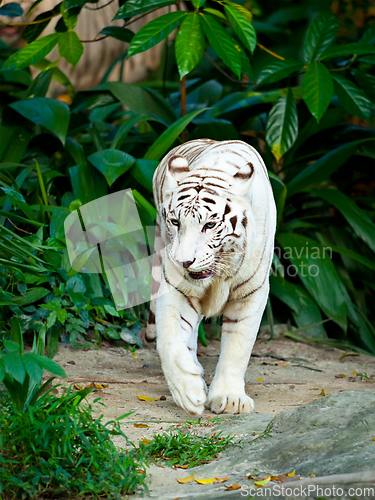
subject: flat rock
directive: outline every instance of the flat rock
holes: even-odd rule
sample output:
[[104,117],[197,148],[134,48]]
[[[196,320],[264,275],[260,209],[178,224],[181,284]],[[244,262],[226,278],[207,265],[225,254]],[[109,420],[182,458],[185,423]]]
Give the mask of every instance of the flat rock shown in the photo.
[[[326,489],[334,485],[342,488],[342,494],[334,496],[331,488],[329,498],[344,498],[351,487],[365,487],[370,489],[357,496],[361,498],[375,498],[375,390],[363,390],[361,391],[348,391],[324,397],[294,409],[287,410],[275,416],[256,414],[227,417],[217,430],[242,438],[242,445],[228,448],[219,461],[188,470],[172,469],[153,465],[149,471],[152,475],[150,491],[152,497],[170,499],[176,498],[197,499],[245,498],[249,487],[254,487],[253,481],[243,477],[250,475],[258,476],[287,474],[295,470],[295,474],[301,476],[301,480],[280,485],[268,485],[268,492],[255,489],[254,497],[273,498],[309,498],[324,497],[324,494],[300,495],[293,496],[293,488],[305,485],[318,485],[320,481]],[[237,483],[242,486],[242,490],[232,491],[224,491],[224,485],[200,485],[194,482],[180,485],[175,479],[193,475],[197,478],[230,477],[226,485]],[[264,437],[254,440],[253,434],[262,434],[266,429],[272,437]],[[292,488],[286,496],[280,494],[281,486]],[[311,480],[311,474],[317,477]]]

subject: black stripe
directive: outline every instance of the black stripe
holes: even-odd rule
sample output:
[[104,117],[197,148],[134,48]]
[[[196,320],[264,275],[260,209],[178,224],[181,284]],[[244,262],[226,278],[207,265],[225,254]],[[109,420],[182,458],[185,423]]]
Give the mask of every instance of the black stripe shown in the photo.
[[181,319],[187,323],[190,327],[191,328],[193,328],[189,321],[188,321],[181,315],[180,314]]

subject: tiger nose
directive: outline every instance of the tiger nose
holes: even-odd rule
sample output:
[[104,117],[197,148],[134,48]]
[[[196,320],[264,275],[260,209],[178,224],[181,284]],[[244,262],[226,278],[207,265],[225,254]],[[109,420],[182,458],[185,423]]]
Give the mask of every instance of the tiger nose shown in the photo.
[[182,265],[185,269],[189,268],[191,264],[195,261],[195,259],[191,261],[187,261],[181,262],[182,261],[177,261],[179,265]]

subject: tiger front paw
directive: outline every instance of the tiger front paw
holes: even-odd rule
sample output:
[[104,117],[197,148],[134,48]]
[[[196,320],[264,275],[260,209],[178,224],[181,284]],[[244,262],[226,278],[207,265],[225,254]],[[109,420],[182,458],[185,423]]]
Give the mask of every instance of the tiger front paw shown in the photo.
[[221,413],[237,414],[246,413],[250,413],[254,411],[254,403],[252,399],[244,393],[242,394],[229,393],[227,394],[222,394],[212,397],[208,399],[208,405],[211,411],[218,414]]
[[204,406],[206,399],[206,384],[202,377],[203,373],[203,369],[201,365],[195,362],[189,350],[185,346],[174,353],[172,359],[162,361],[162,368],[172,396],[176,404],[193,415],[201,415],[204,410]]

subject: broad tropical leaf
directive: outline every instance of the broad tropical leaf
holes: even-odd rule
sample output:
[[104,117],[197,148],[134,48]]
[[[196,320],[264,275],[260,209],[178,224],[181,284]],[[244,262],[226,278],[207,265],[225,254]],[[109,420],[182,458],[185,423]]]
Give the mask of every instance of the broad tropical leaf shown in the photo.
[[152,145],[145,154],[144,158],[151,160],[160,160],[167,151],[182,132],[193,119],[206,109],[201,109],[192,112],[176,121],[176,122],[163,132],[163,133]]
[[334,45],[327,48],[320,58],[320,60],[329,59],[337,57],[340,57],[356,55],[356,56],[370,54],[375,54],[375,47],[369,43],[354,43],[350,44],[338,46]]
[[120,150],[114,149],[107,149],[105,150],[99,151],[89,156],[88,159],[92,165],[94,165],[104,176],[109,186],[111,186],[119,177],[133,166],[136,160],[130,155]]
[[226,31],[219,22],[217,22],[211,15],[201,15],[200,19],[204,32],[212,47],[220,58],[235,74],[240,80],[241,76],[241,57],[239,52],[236,48],[236,43],[230,35]]
[[367,98],[364,92],[353,83],[341,75],[334,74],[332,75],[336,94],[344,108],[351,114],[359,117],[368,122],[370,121],[371,107],[371,103]]
[[224,5],[225,11],[234,31],[239,38],[247,49],[252,53],[254,52],[256,45],[257,38],[256,33],[249,20],[244,16],[242,12],[233,7],[228,5]]
[[369,74],[359,70],[353,70],[353,71],[355,78],[362,89],[366,94],[369,99],[373,102],[375,102],[375,76]]
[[375,252],[375,225],[362,209],[361,209],[354,203],[355,202],[343,193],[335,189],[328,189],[324,190],[316,190],[311,193],[316,196],[320,197],[338,209],[346,219],[357,235],[367,243],[371,249]]
[[289,196],[301,191],[306,191],[311,189],[318,185],[324,180],[329,178],[331,174],[337,170],[342,165],[354,154],[359,145],[369,139],[364,139],[342,145],[326,154],[310,165],[309,165],[301,172],[295,176],[292,180],[287,183],[288,195]]
[[0,16],[13,17],[17,17],[22,16],[23,12],[23,10],[20,4],[18,3],[13,2],[0,6]]
[[303,55],[305,62],[309,63],[318,59],[325,51],[335,38],[337,34],[339,25],[336,16],[330,11],[323,13],[311,23],[308,29],[305,40],[303,50]]
[[68,105],[60,101],[43,97],[36,97],[23,100],[17,101],[9,105],[17,112],[34,123],[42,126],[54,133],[64,145],[70,119],[70,111]]
[[83,45],[75,31],[68,31],[63,33],[62,32],[58,42],[58,48],[60,56],[65,58],[68,63],[75,67],[83,54],[84,50]]
[[195,13],[191,13],[186,16],[180,28],[176,39],[175,48],[177,64],[180,76],[181,79],[190,72],[198,65],[204,53],[205,45],[205,38],[199,20],[199,15]]
[[276,102],[270,112],[267,124],[266,135],[266,141],[277,161],[291,148],[296,140],[298,133],[298,119],[297,110],[293,94],[289,87],[287,95],[280,97]]
[[2,71],[9,70],[19,70],[27,67],[43,59],[46,55],[50,53],[57,43],[61,33],[54,33],[42,38],[34,41],[19,51],[14,54],[6,60],[1,69]]
[[184,12],[179,11],[166,14],[148,23],[139,31],[134,36],[128,50],[128,57],[134,56],[135,54],[143,52],[158,44],[172,32],[176,28],[180,25],[182,21],[188,14]]
[[170,5],[175,3],[175,0],[127,0],[120,8],[116,15],[114,19],[128,19],[148,11],[152,9],[159,8]]
[[130,43],[134,37],[134,33],[130,30],[122,27],[116,26],[110,26],[103,28],[103,30],[99,33],[103,35],[109,36],[127,43]]
[[317,62],[313,62],[308,65],[302,86],[302,90],[303,98],[312,115],[316,118],[317,122],[319,122],[329,105],[334,94],[334,88],[331,76],[324,64]]
[[297,273],[303,283],[308,291],[326,315],[333,320],[345,331],[347,323],[345,301],[341,289],[342,286],[336,270],[330,257],[330,249],[322,246],[314,240],[298,234],[287,233],[283,233],[278,235],[277,239],[284,250],[285,257],[291,261],[294,267],[293,273]]
[[264,83],[262,84],[276,82],[280,80],[301,69],[304,63],[296,60],[288,60],[286,59],[277,61],[263,68],[258,75],[257,84]]

